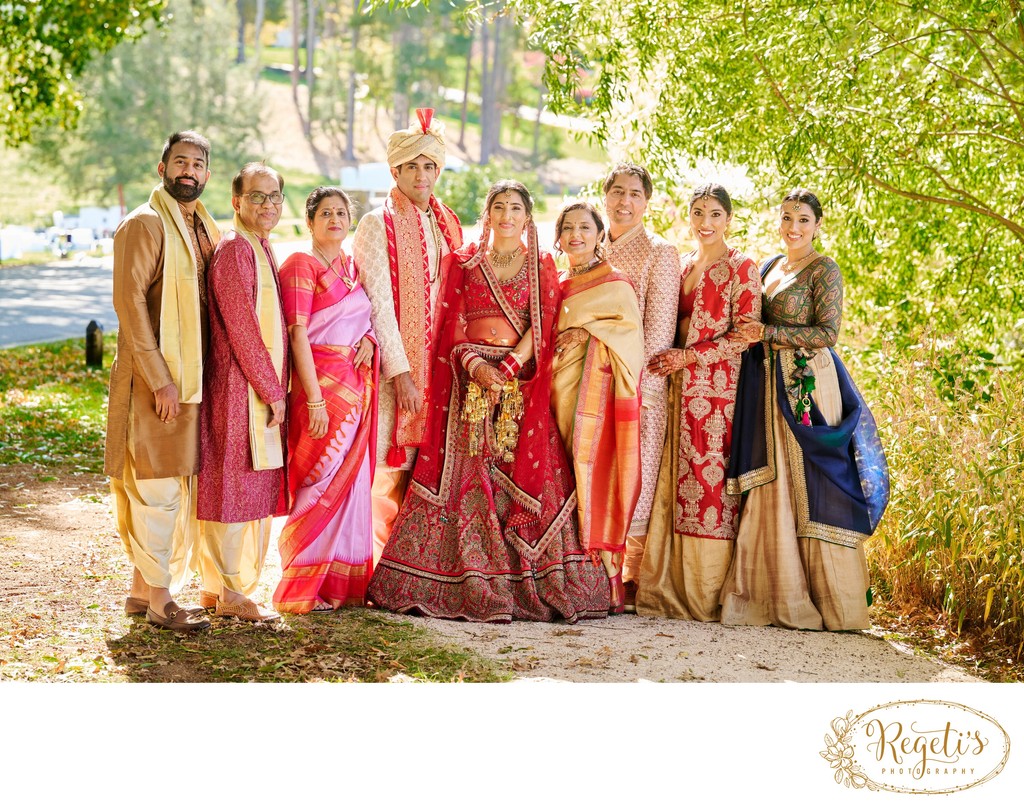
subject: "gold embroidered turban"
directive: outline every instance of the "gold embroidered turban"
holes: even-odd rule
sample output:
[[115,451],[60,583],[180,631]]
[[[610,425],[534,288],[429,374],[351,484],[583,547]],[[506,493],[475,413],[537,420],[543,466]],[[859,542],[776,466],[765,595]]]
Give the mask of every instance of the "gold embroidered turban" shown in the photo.
[[434,109],[416,109],[419,123],[394,133],[389,137],[387,145],[387,162],[392,168],[416,159],[420,154],[432,159],[440,168],[444,166],[446,154],[444,136],[444,125],[440,122],[432,122]]

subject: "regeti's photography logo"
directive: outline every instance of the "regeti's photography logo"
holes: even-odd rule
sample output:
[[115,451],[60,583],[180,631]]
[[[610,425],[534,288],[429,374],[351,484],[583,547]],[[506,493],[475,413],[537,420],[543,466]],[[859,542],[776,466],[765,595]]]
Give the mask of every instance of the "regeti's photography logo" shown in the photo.
[[961,704],[934,700],[888,702],[855,716],[853,710],[831,722],[832,733],[825,735],[826,749],[819,753],[834,768],[835,782],[849,788],[923,794],[936,794],[958,792],[983,784],[1002,772],[1009,756],[1010,740],[1004,729],[990,716]]

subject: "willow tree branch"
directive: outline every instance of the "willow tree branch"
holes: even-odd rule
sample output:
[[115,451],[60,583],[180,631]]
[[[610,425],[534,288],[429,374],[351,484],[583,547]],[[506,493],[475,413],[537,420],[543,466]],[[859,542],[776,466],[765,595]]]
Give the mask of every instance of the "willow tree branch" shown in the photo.
[[921,163],[920,161],[914,161],[914,164],[925,169],[925,171],[934,177],[952,194],[958,195],[976,205],[979,209],[987,207],[983,201],[977,197],[963,189],[955,186],[937,169],[933,166]]
[[1021,18],[1021,4],[1016,0],[1009,0],[1011,12],[1016,20],[1018,34],[1021,40],[1022,44],[1024,44],[1024,19]]
[[976,137],[984,139],[991,138],[1001,141],[1015,147],[1024,149],[1024,141],[1020,141],[994,132],[977,130],[963,130],[959,131],[937,132],[929,133],[936,137]]
[[1017,102],[1012,99],[1006,86],[998,70],[997,71],[988,54],[973,35],[974,34],[965,34],[974,46],[987,66],[992,76],[1002,90],[1011,106],[1021,128],[1024,132],[1024,117]]
[[[919,60],[956,79],[971,85],[986,94],[1003,100],[1012,106],[1016,104],[1014,100],[1009,96],[981,83],[974,79],[934,60],[926,55],[923,55],[896,38],[892,32],[886,30],[873,21],[868,23],[879,32],[893,40],[895,46],[907,52]],[[957,29],[956,33],[963,33],[963,29]]]
[[989,38],[1008,54],[1014,60],[1024,65],[1024,55],[1013,50],[1010,46],[997,36],[994,32],[985,30],[979,32]]
[[[1001,76],[990,59],[988,54],[975,37],[975,29],[967,28],[962,28],[958,30],[969,40],[988,67],[994,79],[1001,89],[1003,94],[991,93],[1002,98],[1010,105],[1019,125],[1024,129],[1024,116],[1017,101],[1011,96]],[[1018,0],[1011,0],[1011,9],[1018,21],[1018,26],[1022,34],[1022,41],[1024,41],[1024,27],[1020,20],[1019,14],[1020,8]],[[925,9],[928,13],[948,26],[955,27],[953,22],[944,15],[931,9]],[[906,2],[897,2],[897,4],[908,10],[915,11]],[[980,88],[985,89],[976,82],[961,76],[965,80]],[[927,61],[940,69],[945,68],[929,59]],[[957,76],[954,72],[950,71],[951,75]],[[914,52],[907,48],[908,52]]]
[[[790,115],[796,116],[796,111],[784,94],[780,85],[760,54],[761,53],[755,52],[754,59],[759,68],[760,68],[773,92],[777,97]],[[745,36],[749,37],[748,19],[745,7],[742,16],[742,23]]]
[[844,154],[836,153],[840,160],[856,173],[877,187],[901,197],[917,201],[953,207],[974,213],[997,222],[1006,228],[1017,237],[1020,241],[1024,242],[1024,225],[1009,219],[986,207],[960,200],[915,192],[901,188],[885,180],[862,168],[858,168],[852,159]]

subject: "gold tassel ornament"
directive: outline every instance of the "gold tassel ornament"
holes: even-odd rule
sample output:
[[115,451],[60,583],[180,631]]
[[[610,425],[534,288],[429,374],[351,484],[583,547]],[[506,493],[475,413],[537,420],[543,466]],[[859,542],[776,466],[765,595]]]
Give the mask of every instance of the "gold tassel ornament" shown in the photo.
[[480,386],[475,382],[468,382],[466,397],[461,415],[461,420],[469,425],[469,446],[468,450],[471,457],[478,455],[483,445],[484,435],[484,423],[489,407],[486,396]]
[[514,451],[517,446],[519,434],[518,420],[522,417],[524,409],[523,395],[519,388],[519,381],[516,377],[503,383],[500,402],[500,407],[497,424],[495,428],[495,439],[498,451],[505,463],[513,462],[514,458]]

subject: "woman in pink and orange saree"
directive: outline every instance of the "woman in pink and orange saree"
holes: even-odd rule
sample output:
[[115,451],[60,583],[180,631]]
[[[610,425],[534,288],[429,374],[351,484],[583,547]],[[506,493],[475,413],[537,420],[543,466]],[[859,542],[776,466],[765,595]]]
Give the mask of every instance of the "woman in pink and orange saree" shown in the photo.
[[318,187],[308,197],[305,210],[312,237],[311,253],[293,253],[280,267],[281,288],[294,368],[289,400],[288,482],[293,506],[279,540],[283,576],[272,598],[278,611],[296,613],[331,611],[346,605],[362,605],[372,570],[372,529],[370,491],[373,466],[371,453],[376,445],[377,375],[374,337],[370,323],[370,303],[360,283],[356,266],[341,248],[351,224],[351,203],[344,191],[335,187]]
[[556,223],[556,243],[569,259],[569,268],[561,284],[562,297],[552,383],[552,403],[560,434],[574,466],[582,546],[602,561],[610,580],[610,613],[625,611],[622,565],[626,536],[641,489],[640,442],[640,380],[644,356],[642,324],[636,293],[628,277],[605,261],[600,254],[605,226],[598,211],[588,202],[575,202],[563,208]]
[[484,210],[481,241],[445,257],[447,278],[440,305],[440,338],[434,364],[425,444],[419,450],[409,490],[369,587],[371,601],[391,611],[488,622],[597,618],[608,614],[609,587],[607,574],[582,547],[577,529],[575,486],[550,407],[551,367],[560,297],[554,261],[538,250],[529,191],[519,182],[504,179],[491,187]]

